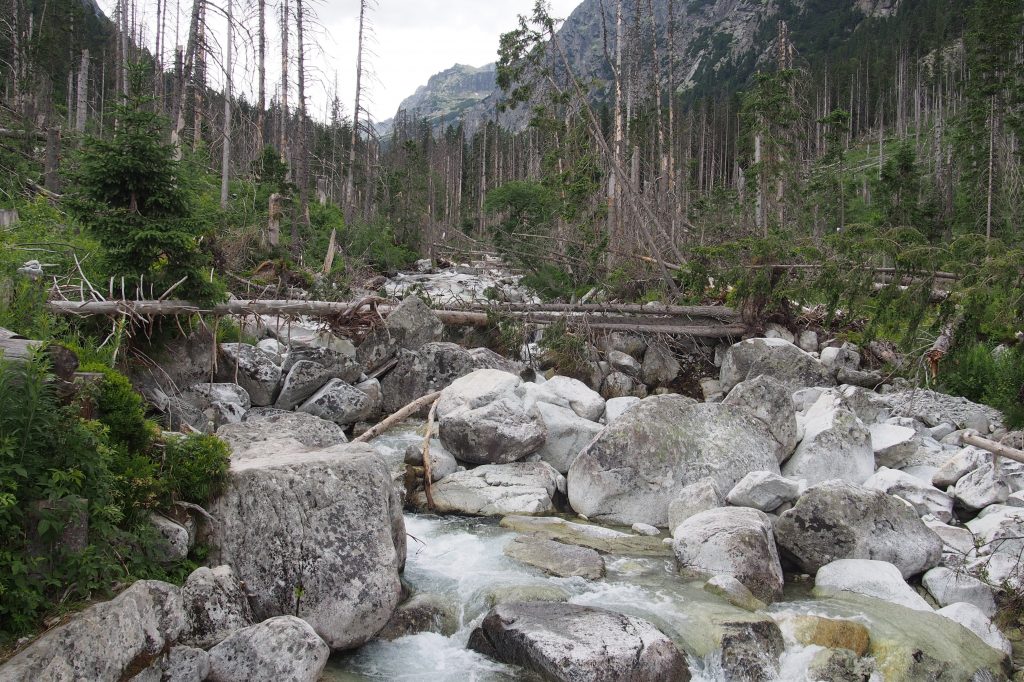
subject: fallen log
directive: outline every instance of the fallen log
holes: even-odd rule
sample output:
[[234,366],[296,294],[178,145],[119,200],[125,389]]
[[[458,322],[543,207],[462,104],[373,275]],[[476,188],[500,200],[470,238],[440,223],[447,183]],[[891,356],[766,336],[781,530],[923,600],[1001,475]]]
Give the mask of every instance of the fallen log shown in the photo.
[[1024,463],[1024,451],[1016,449],[980,436],[975,433],[968,431],[961,435],[961,441],[963,445],[971,445],[985,450],[998,457],[1003,457],[1018,462]]
[[418,412],[425,407],[431,404],[440,397],[442,391],[437,391],[421,397],[413,401],[383,420],[352,440],[352,442],[368,442],[384,433],[394,426]]

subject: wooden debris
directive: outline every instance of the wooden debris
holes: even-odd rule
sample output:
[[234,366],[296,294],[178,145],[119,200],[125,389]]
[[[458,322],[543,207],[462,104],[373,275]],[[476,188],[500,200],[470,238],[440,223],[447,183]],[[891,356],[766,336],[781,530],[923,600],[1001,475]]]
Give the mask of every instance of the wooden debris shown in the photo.
[[408,418],[434,402],[440,397],[441,391],[436,391],[415,400],[375,425],[359,436],[354,438],[352,442],[368,442],[381,435],[394,426]]

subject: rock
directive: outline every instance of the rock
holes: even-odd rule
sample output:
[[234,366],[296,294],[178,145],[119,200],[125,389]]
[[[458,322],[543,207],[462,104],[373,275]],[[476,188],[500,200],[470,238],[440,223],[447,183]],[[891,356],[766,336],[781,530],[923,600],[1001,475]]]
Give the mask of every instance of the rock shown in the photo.
[[209,432],[210,428],[209,419],[203,411],[187,401],[175,396],[165,397],[162,410],[168,429],[184,433],[193,430],[203,433]]
[[991,647],[1007,656],[1012,655],[1012,647],[1010,643],[983,611],[973,604],[960,602],[938,609],[937,613],[958,623],[977,635],[983,641]]
[[618,351],[629,355],[637,359],[642,359],[648,347],[644,338],[637,335],[614,331],[604,337],[601,345],[603,349],[607,351],[611,350]]
[[875,598],[916,610],[933,611],[927,602],[906,583],[898,568],[889,562],[863,559],[839,559],[823,566],[816,572],[814,592],[816,596],[829,596],[837,592],[851,592]]
[[926,526],[938,535],[943,543],[944,551],[964,555],[973,552],[975,548],[973,536],[966,528],[952,526],[931,517],[921,518]]
[[784,613],[778,618],[784,629],[788,631],[796,642],[805,646],[818,646],[830,649],[845,649],[852,652],[857,656],[866,656],[870,645],[870,634],[868,628],[863,624],[852,620],[832,618],[817,615]]
[[928,528],[908,505],[889,495],[841,481],[830,481],[810,488],[799,499],[793,509],[782,514],[775,525],[775,536],[780,549],[794,560],[806,573],[814,573],[823,566],[838,559],[867,559],[887,561],[895,565],[903,576],[908,578],[934,567],[941,560],[942,540]]
[[653,387],[668,386],[674,381],[681,371],[681,366],[670,350],[660,343],[654,342],[648,346],[643,362],[640,375],[644,383]]
[[858,370],[860,366],[861,358],[859,353],[847,343],[841,347],[830,347],[822,350],[820,356],[820,362],[825,368],[834,372],[841,369],[852,370]]
[[508,394],[498,399],[473,409],[460,409],[440,417],[438,424],[440,440],[449,451],[462,461],[479,464],[505,464],[519,460],[539,450],[546,442],[547,430],[537,411],[527,412],[514,394]]
[[443,334],[443,325],[430,308],[417,296],[409,295],[387,316],[384,325],[371,332],[356,351],[356,359],[368,372],[382,365],[399,349],[416,351],[426,344],[438,341]]
[[148,665],[151,660],[171,646],[187,627],[178,587],[159,581],[137,581],[112,600],[96,604],[73,616],[68,622],[49,630],[0,667],[0,679],[24,681],[47,680],[120,680]]
[[987,463],[991,463],[991,456],[981,449],[971,446],[962,448],[954,455],[941,465],[932,480],[933,485],[944,490],[957,484],[960,479]]
[[434,484],[432,492],[436,510],[443,513],[459,513],[483,516],[490,516],[510,514],[539,514],[554,511],[552,499],[557,491],[565,489],[565,478],[545,462],[515,462],[508,464],[478,466],[472,470],[455,472]]
[[432,632],[447,636],[453,635],[458,628],[458,616],[453,605],[440,595],[425,593],[416,595],[399,606],[383,629],[376,635],[379,640],[391,641],[406,636],[426,632]]
[[764,338],[782,339],[789,343],[795,343],[796,339],[793,333],[785,327],[777,323],[768,323],[765,328]]
[[274,404],[281,379],[281,369],[253,345],[241,343],[222,343],[218,345],[220,360],[218,364],[217,374],[221,381],[235,382],[247,391],[253,406],[268,406]]
[[293,616],[278,616],[236,632],[209,651],[210,671],[208,679],[212,682],[241,682],[251,680],[272,680],[284,682],[316,682],[327,663],[330,652],[329,647],[305,621]]
[[805,330],[800,333],[796,344],[803,350],[808,353],[817,352],[819,347],[818,337],[817,333],[811,330]]
[[920,388],[914,388],[889,394],[884,397],[892,408],[894,414],[915,418],[931,426],[946,423],[954,424],[959,429],[969,428],[968,424],[972,423],[976,426],[985,426],[984,430],[976,429],[983,434],[987,432],[989,423],[1002,421],[998,411],[992,408],[974,403],[966,399]]
[[870,443],[870,433],[863,423],[850,411],[840,406],[838,400],[834,395],[826,393],[821,396],[802,418],[804,437],[782,469],[783,476],[795,479],[806,479],[811,485],[827,480],[840,479],[859,484],[871,476],[875,469],[874,455]]
[[561,587],[547,583],[542,584],[531,583],[527,584],[493,584],[480,589],[472,598],[475,603],[484,603],[490,609],[500,605],[525,602],[567,602],[571,596],[569,592]]
[[590,518],[626,524],[640,522],[661,527],[668,525],[668,506],[686,486],[706,477],[712,478],[719,489],[729,490],[748,472],[758,470],[777,472],[776,442],[764,424],[744,409],[721,404],[696,404],[693,400],[671,395],[652,397],[643,401],[606,428],[575,460],[569,471],[569,500],[574,510]]
[[[447,451],[437,438],[431,438],[429,451],[431,467],[432,481],[436,482],[458,471],[460,466],[454,456]],[[423,448],[422,441],[409,444],[404,453],[404,464],[423,467]]]
[[980,609],[985,616],[991,618],[996,614],[996,605],[992,588],[964,571],[954,571],[944,567],[936,567],[925,573],[922,579],[922,583],[941,608],[960,602],[969,603]]
[[629,375],[619,371],[611,371],[605,378],[602,384],[601,391],[602,396],[607,399],[612,399],[622,397],[633,396],[638,392],[639,388],[634,381]]
[[248,393],[243,387],[233,383],[198,383],[193,385],[182,394],[182,398],[200,410],[205,410],[212,404],[216,402],[238,405],[247,410],[251,407],[251,401]]
[[660,536],[661,533],[659,529],[651,525],[640,523],[633,523],[630,529],[635,533],[641,535],[654,537],[655,536]]
[[731,491],[725,499],[730,505],[753,508],[765,512],[770,512],[787,502],[795,502],[799,495],[801,486],[798,482],[784,478],[777,474],[765,471],[758,471],[747,474]]
[[771,520],[762,512],[749,508],[725,507],[702,512],[689,518],[674,530],[673,550],[683,571],[700,575],[731,575],[741,582],[758,598],[770,604],[782,596],[783,575],[772,531]]
[[672,550],[659,538],[634,535],[595,525],[570,522],[557,517],[538,517],[511,515],[503,518],[500,523],[502,527],[522,533],[532,533],[567,544],[590,548],[604,553],[635,556],[669,556]]
[[641,372],[641,364],[633,357],[625,353],[614,350],[608,350],[606,356],[608,361],[614,369],[623,373],[631,377],[639,377]]
[[723,390],[729,392],[738,383],[763,374],[767,374],[779,380],[792,391],[811,386],[835,386],[835,381],[830,372],[814,358],[785,340],[756,338],[742,341],[734,345],[727,350],[722,363],[720,378]]
[[257,349],[264,353],[274,364],[281,365],[283,364],[287,350],[281,342],[274,338],[267,338],[259,341],[256,345]]
[[518,375],[525,371],[526,365],[521,362],[509,359],[487,348],[470,348],[469,353],[473,360],[473,365],[475,369],[494,369]]
[[795,409],[791,393],[782,383],[769,376],[762,375],[736,385],[723,400],[724,404],[737,406],[746,409],[765,424],[778,444],[776,458],[780,464],[786,461],[796,448],[798,440],[798,429]]
[[898,497],[912,505],[919,516],[930,514],[939,521],[947,523],[953,518],[953,498],[934,487],[907,473],[882,467],[863,484],[865,488],[873,489]]
[[218,429],[225,424],[240,423],[244,418],[246,411],[242,406],[234,403],[224,403],[217,401],[212,403],[204,412],[208,422],[213,424],[214,430]]
[[639,403],[641,399],[634,396],[623,396],[625,397],[614,398],[605,402],[605,423],[610,424],[624,414],[625,412]]
[[[400,598],[399,574],[405,559],[405,534],[401,500],[395,490],[388,467],[370,445],[350,444],[312,452],[280,454],[266,458],[232,461],[225,491],[208,507],[211,515],[219,521],[208,532],[212,561],[231,565],[247,589],[255,618],[262,619],[298,612],[334,650],[356,647],[372,638],[385,625]],[[302,585],[302,597],[297,609],[295,589]]]
[[213,568],[201,567],[191,573],[180,590],[188,628],[181,639],[183,643],[203,648],[208,648],[215,645],[234,632],[254,624],[253,615],[244,591],[232,569],[226,565]]
[[957,505],[969,511],[977,511],[994,504],[1000,504],[1006,501],[1010,492],[1008,484],[1001,478],[997,478],[992,464],[984,464],[961,478],[955,485],[954,494]]
[[863,682],[871,679],[875,671],[874,659],[866,658],[861,658],[851,651],[844,649],[826,649],[816,650],[806,668],[807,680],[826,680],[830,682]]
[[188,530],[179,523],[160,514],[152,513],[149,517],[150,522],[156,530],[159,537],[156,549],[160,554],[160,562],[166,564],[172,564],[182,561],[187,558],[191,545],[191,539]]
[[543,384],[544,388],[567,401],[570,408],[579,416],[595,422],[600,419],[605,409],[605,400],[595,391],[587,387],[582,381],[564,376],[555,376]]
[[676,528],[687,519],[702,512],[712,509],[725,506],[726,502],[725,497],[719,490],[713,478],[703,478],[694,483],[683,487],[679,492],[678,496],[670,502],[668,510],[668,529],[670,533],[674,534]]
[[131,678],[131,682],[202,682],[207,679],[210,671],[209,654],[204,650],[187,646],[174,646],[165,655],[160,657],[144,670]]
[[559,577],[581,577],[588,580],[596,580],[604,577],[605,571],[604,561],[600,554],[593,549],[565,544],[541,537],[520,535],[516,537],[504,547],[504,554],[518,561],[540,569],[549,574]]
[[348,426],[364,419],[369,413],[371,406],[370,398],[366,394],[340,379],[332,379],[298,407],[298,411],[310,414],[333,422],[342,426]]
[[995,553],[1008,554],[1015,557],[1024,554],[1024,508],[1002,507],[992,513],[973,519],[965,524],[968,531],[973,534],[974,542],[978,547],[977,554],[982,556]]
[[631,680],[636,682],[673,680],[684,681],[691,679],[686,659],[669,639],[650,623],[641,619],[595,608],[570,604],[534,602],[499,605],[490,612],[470,637],[469,647],[484,654],[505,662],[519,664],[547,679],[568,682],[583,680]]
[[724,599],[734,606],[753,612],[763,610],[767,605],[761,600],[756,598],[750,590],[734,576],[729,574],[719,574],[712,577],[705,582],[703,589]]
[[870,424],[869,429],[872,449],[874,453],[876,466],[889,467],[899,467],[917,450],[916,433],[912,428],[882,423],[884,424]]
[[292,366],[285,379],[275,405],[279,409],[288,411],[300,404],[315,393],[330,380],[338,378],[334,371],[312,361],[300,360]]
[[537,456],[563,474],[567,473],[576,456],[602,431],[602,425],[580,417],[570,409],[556,406],[548,403],[538,402],[535,407],[546,430],[547,436],[543,444],[537,452]]
[[[312,449],[327,447],[347,442],[344,432],[337,424],[306,413],[277,412],[263,416],[247,415],[247,419],[241,423],[227,424],[217,429],[217,436],[226,442],[233,452],[233,459],[246,457],[248,451],[259,445],[292,439]],[[274,452],[274,446],[270,445],[264,454]]]
[[442,391],[437,403],[436,414],[438,419],[485,406],[514,391],[524,382],[520,377],[511,373],[494,369],[478,369],[456,379]]
[[458,378],[468,374],[474,370],[473,358],[466,350],[455,344],[438,342],[425,344],[416,351],[403,350],[398,352],[398,360],[394,369],[386,375],[381,383],[384,399],[384,412],[391,414],[418,398],[448,386]]
[[375,378],[366,380],[354,385],[354,388],[364,393],[369,400],[369,405],[366,412],[366,419],[373,419],[381,417],[383,406],[383,393],[380,382]]
[[313,362],[331,371],[333,378],[339,378],[349,383],[354,383],[358,381],[362,373],[362,369],[351,354],[325,347],[292,346],[289,350],[282,366],[282,372],[287,375],[297,363],[302,361]]

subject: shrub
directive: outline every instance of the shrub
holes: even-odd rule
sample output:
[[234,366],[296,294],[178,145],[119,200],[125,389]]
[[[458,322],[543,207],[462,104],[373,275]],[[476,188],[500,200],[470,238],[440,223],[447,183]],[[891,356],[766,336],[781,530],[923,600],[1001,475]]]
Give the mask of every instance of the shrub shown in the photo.
[[1024,353],[1019,346],[995,352],[988,343],[966,344],[951,355],[945,364],[941,377],[941,387],[947,392],[964,397],[975,402],[987,404],[1003,412],[1008,428],[1019,428],[1024,426]]
[[215,436],[191,434],[182,438],[174,438],[166,441],[161,474],[165,482],[167,494],[176,499],[197,504],[202,504],[221,491],[226,481],[230,454],[226,444]]
[[145,406],[141,396],[135,390],[126,376],[104,365],[91,362],[80,369],[85,372],[95,372],[103,375],[103,379],[94,388],[92,398],[95,402],[98,420],[108,428],[108,436],[113,444],[124,446],[128,451],[137,452],[146,451],[152,442],[155,428],[145,417]]

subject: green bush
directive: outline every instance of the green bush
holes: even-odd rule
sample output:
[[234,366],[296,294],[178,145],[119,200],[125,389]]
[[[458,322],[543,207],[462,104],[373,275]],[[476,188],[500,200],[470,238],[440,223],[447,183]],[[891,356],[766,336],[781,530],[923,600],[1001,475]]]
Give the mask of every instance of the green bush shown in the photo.
[[221,491],[226,481],[230,454],[226,444],[215,436],[190,434],[182,438],[173,438],[166,441],[161,474],[167,486],[166,492],[176,499],[197,504],[202,504]]
[[1020,347],[1008,348],[994,354],[990,344],[977,343],[964,346],[955,352],[943,363],[940,377],[942,389],[949,393],[962,396],[972,401],[987,404],[1003,412],[1008,426],[1012,428],[1024,427],[1024,354]]
[[107,427],[110,440],[113,444],[125,447],[128,451],[137,452],[146,451],[152,443],[155,426],[146,419],[143,399],[135,390],[128,379],[120,373],[104,365],[93,363],[81,366],[81,371],[101,373],[104,379],[94,387],[92,398],[96,403],[97,419]]

